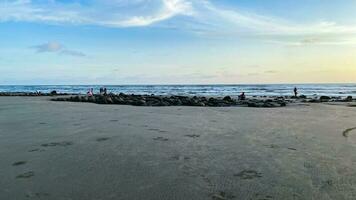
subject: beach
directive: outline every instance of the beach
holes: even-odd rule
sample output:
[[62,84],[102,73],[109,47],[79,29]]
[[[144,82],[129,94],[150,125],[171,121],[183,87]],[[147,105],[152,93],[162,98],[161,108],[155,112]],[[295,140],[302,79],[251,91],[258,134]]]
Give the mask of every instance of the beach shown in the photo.
[[274,108],[228,107],[199,107],[177,106],[154,107],[121,105],[103,105],[88,103],[49,101],[53,97],[43,96],[39,97],[0,97],[0,199],[93,200],[214,200],[249,199],[253,200],[294,199],[352,200],[356,198],[356,107],[349,107],[342,103],[301,103]]

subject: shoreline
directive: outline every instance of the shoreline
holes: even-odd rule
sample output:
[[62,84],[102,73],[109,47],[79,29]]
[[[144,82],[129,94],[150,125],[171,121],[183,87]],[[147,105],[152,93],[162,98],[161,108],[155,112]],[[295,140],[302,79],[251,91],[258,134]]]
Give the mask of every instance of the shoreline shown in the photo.
[[[35,97],[41,96],[54,97],[49,100],[53,101],[80,102],[103,104],[131,105],[136,106],[187,106],[210,107],[229,107],[233,106],[246,107],[263,107],[267,108],[278,107],[284,107],[289,104],[304,103],[351,103],[356,102],[356,98],[351,97],[353,96],[341,97],[317,96],[308,97],[304,95],[294,96],[253,96],[251,97],[247,96],[245,100],[240,100],[238,96],[223,96],[225,97],[200,96],[164,95],[148,95],[126,94],[123,93],[117,94],[110,93],[106,95],[102,94],[86,95],[80,94],[58,93],[55,91],[48,93],[38,93],[16,92],[0,92],[0,96],[6,96]],[[353,107],[356,105],[350,105]]]

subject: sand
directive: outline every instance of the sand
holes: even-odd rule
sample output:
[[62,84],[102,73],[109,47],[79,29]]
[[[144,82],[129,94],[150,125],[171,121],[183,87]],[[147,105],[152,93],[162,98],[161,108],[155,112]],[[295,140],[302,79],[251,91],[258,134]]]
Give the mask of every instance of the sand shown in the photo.
[[314,199],[319,200],[356,199],[356,129],[356,108],[342,105],[314,104],[293,105],[281,108],[252,108],[234,107],[218,108],[196,107],[142,107],[47,101],[49,97],[0,97],[0,199],[9,200],[35,199],[58,200],[206,200],[251,199],[255,200],[290,199]]

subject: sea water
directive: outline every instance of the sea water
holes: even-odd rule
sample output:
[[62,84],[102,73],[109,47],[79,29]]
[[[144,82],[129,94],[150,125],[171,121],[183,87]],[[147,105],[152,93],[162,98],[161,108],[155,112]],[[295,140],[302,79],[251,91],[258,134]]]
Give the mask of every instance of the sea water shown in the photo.
[[250,96],[280,96],[293,95],[294,86],[298,88],[298,93],[310,96],[314,95],[319,96],[323,95],[330,96],[356,96],[356,84],[255,84],[243,84],[245,85],[237,84],[235,85],[4,85],[0,86],[0,92],[40,92],[47,93],[55,90],[61,93],[75,93],[86,94],[89,88],[93,88],[94,92],[98,92],[101,87],[106,87],[108,92],[116,93],[137,94],[173,95],[206,96],[223,96],[232,95],[230,96],[238,95],[242,92]]

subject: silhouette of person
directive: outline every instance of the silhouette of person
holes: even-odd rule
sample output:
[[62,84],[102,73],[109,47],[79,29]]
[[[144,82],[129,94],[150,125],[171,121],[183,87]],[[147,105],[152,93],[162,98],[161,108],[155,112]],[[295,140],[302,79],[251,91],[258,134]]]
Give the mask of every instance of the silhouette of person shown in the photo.
[[245,92],[242,92],[240,96],[239,97],[240,100],[245,100],[246,99]]
[[296,98],[298,94],[298,90],[296,86],[294,89],[294,94]]

